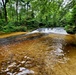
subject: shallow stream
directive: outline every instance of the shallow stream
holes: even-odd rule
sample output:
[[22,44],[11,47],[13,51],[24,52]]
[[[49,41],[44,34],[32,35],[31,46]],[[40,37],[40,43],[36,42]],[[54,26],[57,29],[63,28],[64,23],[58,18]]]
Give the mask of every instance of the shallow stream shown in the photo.
[[75,35],[62,34],[54,33],[50,34],[42,33],[31,33],[33,34],[24,35],[26,34],[14,36],[3,38],[0,39],[0,75],[76,75],[76,44],[75,46],[76,40]]

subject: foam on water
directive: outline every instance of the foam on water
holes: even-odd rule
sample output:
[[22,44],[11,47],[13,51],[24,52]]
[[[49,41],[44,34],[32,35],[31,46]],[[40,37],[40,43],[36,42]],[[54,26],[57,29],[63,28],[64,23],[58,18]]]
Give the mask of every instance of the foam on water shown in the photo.
[[31,32],[32,33],[36,33],[40,32],[41,33],[54,33],[63,34],[67,34],[67,32],[63,29],[65,28],[60,27],[57,27],[53,28],[40,28]]

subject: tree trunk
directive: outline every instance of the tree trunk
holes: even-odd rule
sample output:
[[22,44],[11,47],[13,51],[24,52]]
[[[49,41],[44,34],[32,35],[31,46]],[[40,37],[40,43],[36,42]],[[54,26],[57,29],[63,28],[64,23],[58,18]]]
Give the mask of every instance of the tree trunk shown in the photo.
[[26,5],[27,9],[26,7],[27,15],[27,19],[28,17],[28,11],[29,5],[29,1],[27,1]]
[[17,22],[18,20],[18,0],[16,0],[16,10]]
[[7,0],[5,0],[5,3],[4,0],[2,0],[4,11],[4,15],[6,23],[8,20],[7,16],[7,12],[6,8]]
[[6,23],[8,19],[7,18],[7,14],[6,5],[4,6],[5,18]]

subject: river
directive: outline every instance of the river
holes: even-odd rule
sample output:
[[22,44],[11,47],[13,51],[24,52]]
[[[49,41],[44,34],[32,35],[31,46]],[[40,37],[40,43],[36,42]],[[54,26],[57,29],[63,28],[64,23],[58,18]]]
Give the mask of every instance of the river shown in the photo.
[[[75,35],[72,35],[65,33],[66,34],[62,33],[61,35],[61,30],[57,29],[57,32],[54,28],[55,32],[52,31],[52,34],[49,30],[49,33],[42,32],[42,30],[38,31],[40,32],[35,32],[38,30],[36,30],[30,33],[26,34],[17,35],[8,37],[0,38],[0,75],[76,75],[76,44],[75,46],[76,40]],[[43,30],[45,31],[46,30],[47,32],[47,29]],[[60,30],[60,34],[59,32]]]

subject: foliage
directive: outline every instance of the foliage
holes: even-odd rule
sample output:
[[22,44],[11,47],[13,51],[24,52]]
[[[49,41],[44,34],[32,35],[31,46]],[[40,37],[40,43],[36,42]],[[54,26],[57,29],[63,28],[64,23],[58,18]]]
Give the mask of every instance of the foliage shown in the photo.
[[[74,5],[72,10],[72,14],[71,12],[72,15],[71,18],[68,23],[71,24],[66,26],[65,27],[65,28],[68,33],[75,34],[76,32],[76,5]],[[75,1],[74,2],[75,4]],[[69,15],[69,17],[70,17],[70,16]]]
[[72,11],[73,15],[72,18],[73,16],[72,20],[72,23],[76,25],[76,4],[73,8],[73,13]]
[[13,32],[22,31],[26,31],[28,29],[24,26],[19,26],[21,25],[17,26],[16,23],[12,22],[8,22],[10,23],[6,23],[8,24],[3,27],[3,32],[10,33],[8,32]]
[[[73,28],[74,26],[76,27],[76,0],[69,0],[66,2],[63,0],[4,0],[6,1],[2,0],[2,2],[0,2],[0,31],[6,32],[10,32],[21,31],[31,30],[41,27],[59,27],[57,26],[65,27],[66,31],[68,31],[68,25],[69,25]],[[70,28],[69,30],[74,32],[75,31],[75,27],[74,29],[72,29]]]
[[76,29],[75,25],[71,26],[72,25],[67,25],[66,24],[65,29],[67,32],[67,33],[71,34],[75,34],[76,33]]

